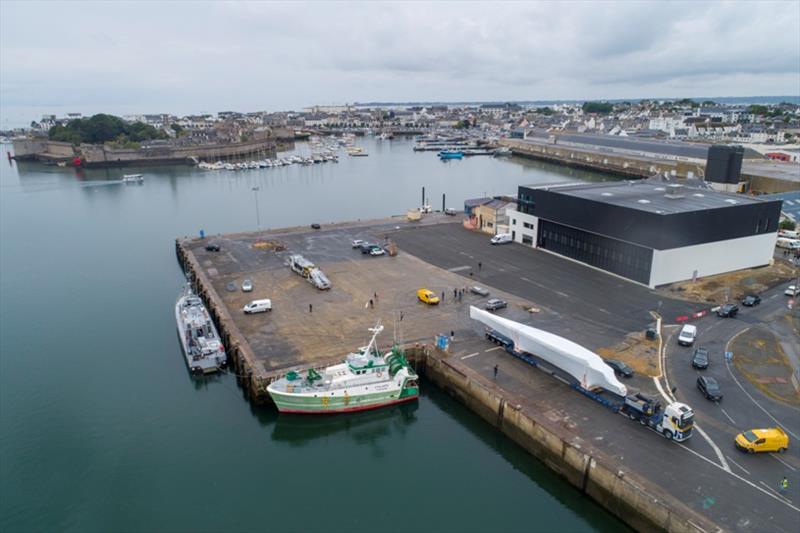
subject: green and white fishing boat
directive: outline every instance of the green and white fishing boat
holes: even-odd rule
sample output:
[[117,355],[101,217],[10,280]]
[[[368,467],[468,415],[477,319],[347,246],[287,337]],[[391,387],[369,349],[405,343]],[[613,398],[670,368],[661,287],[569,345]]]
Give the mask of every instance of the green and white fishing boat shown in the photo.
[[373,334],[369,344],[356,352],[348,354],[344,362],[321,370],[309,369],[304,373],[292,371],[268,386],[268,391],[280,412],[291,413],[319,414],[352,412],[373,409],[394,404],[416,400],[419,395],[418,377],[405,358],[401,349],[396,345],[387,353],[383,354],[377,350],[376,339],[383,327],[379,322],[375,327],[369,329]]

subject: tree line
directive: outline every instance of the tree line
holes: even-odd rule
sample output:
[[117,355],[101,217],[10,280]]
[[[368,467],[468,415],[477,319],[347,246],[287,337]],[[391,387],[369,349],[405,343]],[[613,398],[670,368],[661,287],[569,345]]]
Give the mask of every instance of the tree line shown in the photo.
[[169,136],[162,130],[140,122],[129,123],[118,117],[106,114],[96,114],[91,117],[72,120],[65,125],[58,124],[49,129],[48,136],[50,140],[68,142],[75,144],[86,143],[97,144],[109,142],[115,142],[120,144],[137,143],[143,141],[155,139],[165,139]]

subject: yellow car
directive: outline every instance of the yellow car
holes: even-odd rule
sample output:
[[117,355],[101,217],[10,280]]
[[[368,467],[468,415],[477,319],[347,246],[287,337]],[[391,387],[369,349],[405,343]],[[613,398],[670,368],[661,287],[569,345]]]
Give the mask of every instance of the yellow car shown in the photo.
[[736,447],[748,453],[763,452],[785,452],[789,444],[789,439],[786,433],[779,427],[774,428],[760,429],[754,429],[743,432],[736,436],[735,441]]
[[417,296],[418,300],[429,305],[437,305],[440,301],[438,296],[431,291],[425,288],[420,288],[417,292]]

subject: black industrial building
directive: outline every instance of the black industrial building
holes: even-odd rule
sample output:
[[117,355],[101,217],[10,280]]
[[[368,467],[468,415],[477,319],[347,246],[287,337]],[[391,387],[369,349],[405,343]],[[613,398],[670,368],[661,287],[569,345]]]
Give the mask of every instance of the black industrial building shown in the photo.
[[551,251],[649,286],[766,264],[771,257],[781,206],[781,201],[766,201],[746,196],[720,193],[704,188],[696,188],[659,181],[626,182],[519,187],[517,215],[512,214],[511,229],[515,241]]

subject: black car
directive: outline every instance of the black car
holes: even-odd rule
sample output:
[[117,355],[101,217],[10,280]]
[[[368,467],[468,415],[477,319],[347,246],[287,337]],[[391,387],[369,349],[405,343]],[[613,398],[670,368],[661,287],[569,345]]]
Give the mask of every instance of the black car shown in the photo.
[[311,228],[314,229],[321,229],[321,225],[317,223],[313,223],[312,225],[311,223]]
[[622,377],[629,378],[633,377],[634,373],[633,369],[621,361],[612,359],[608,359],[604,362],[613,369],[616,374]]
[[718,383],[714,378],[706,376],[699,376],[697,379],[697,387],[708,400],[718,402],[722,400],[723,396]]
[[490,298],[484,306],[485,309],[490,311],[495,310],[502,309],[507,307],[507,302],[501,299],[497,298]]
[[374,243],[364,242],[358,246],[358,248],[361,252],[363,254],[369,254],[372,249],[378,245]]
[[736,304],[725,304],[720,306],[717,312],[719,317],[728,318],[734,318],[737,314],[739,309]]
[[695,348],[694,354],[692,360],[692,366],[697,369],[708,369],[709,363],[708,350],[701,347]]
[[751,294],[745,296],[742,300],[742,305],[750,307],[758,305],[761,303],[761,299],[759,295]]
[[205,250],[207,251],[214,252],[219,252],[221,248],[218,244],[212,243],[210,243],[205,246]]

